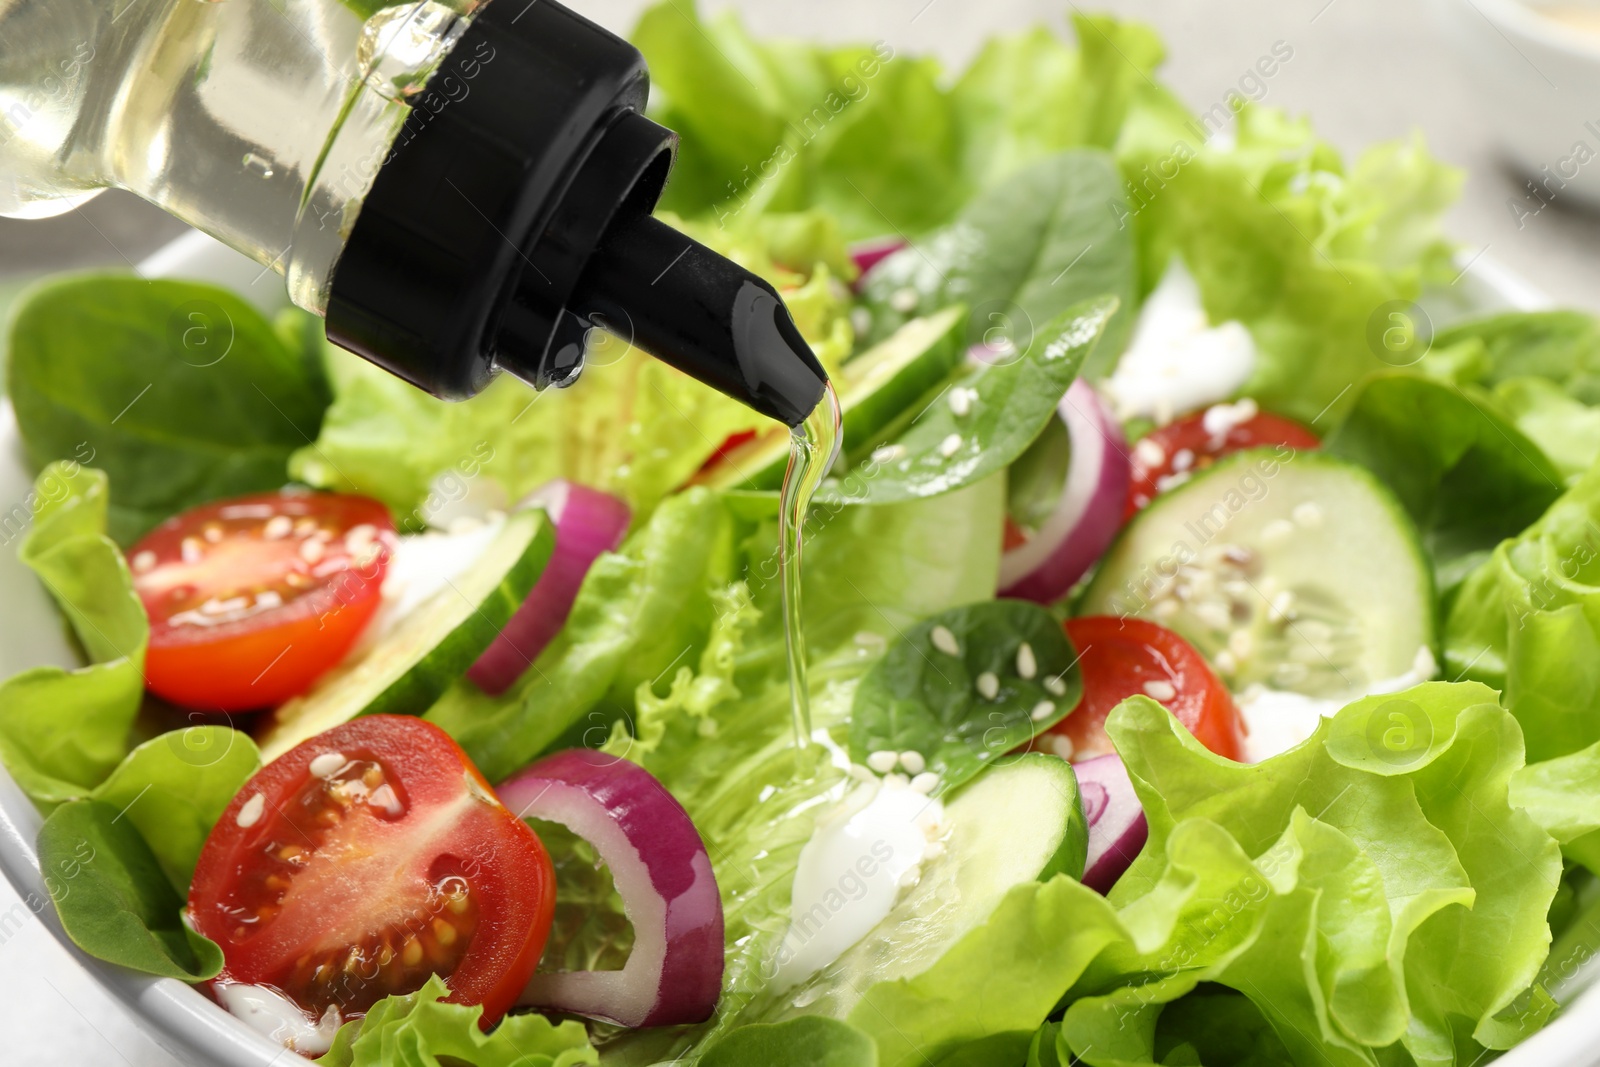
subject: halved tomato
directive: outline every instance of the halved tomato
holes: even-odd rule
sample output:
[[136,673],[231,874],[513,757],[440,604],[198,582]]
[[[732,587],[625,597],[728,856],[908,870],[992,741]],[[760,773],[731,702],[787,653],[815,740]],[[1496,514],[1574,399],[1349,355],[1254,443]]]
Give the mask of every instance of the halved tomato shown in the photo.
[[348,653],[381,604],[382,585],[397,538],[392,520],[382,503],[362,497],[283,490],[201,506],[164,522],[134,546],[129,554],[136,589],[152,622],[145,672],[148,688],[162,698],[190,709],[231,712],[273,706],[299,694]]
[[1252,401],[1244,400],[1232,405],[1221,405],[1185,417],[1157,429],[1138,442],[1132,450],[1132,485],[1126,512],[1128,519],[1149,504],[1158,494],[1230,454],[1251,449],[1279,445],[1296,450],[1313,450],[1320,447],[1320,439],[1308,428],[1289,419],[1256,410]]
[[1072,761],[1084,760],[1115,751],[1104,728],[1107,715],[1122,701],[1133,695],[1146,695],[1165,706],[1207,749],[1228,759],[1240,760],[1243,726],[1231,696],[1198,651],[1171,630],[1141,619],[1098,616],[1069,619],[1064,627],[1078,653],[1085,694],[1076,709],[1049,731],[1070,740]]
[[234,799],[205,842],[189,894],[189,915],[196,929],[222,946],[226,966],[216,981],[276,988],[316,1020],[335,1007],[343,1019],[361,1015],[382,997],[418,990],[433,973],[448,980],[451,1002],[484,1005],[486,1027],[513,1005],[537,966],[551,925],[556,893],[551,861],[534,831],[504,807],[456,743],[435,725],[411,717],[375,716],[359,719],[302,744],[261,770]]

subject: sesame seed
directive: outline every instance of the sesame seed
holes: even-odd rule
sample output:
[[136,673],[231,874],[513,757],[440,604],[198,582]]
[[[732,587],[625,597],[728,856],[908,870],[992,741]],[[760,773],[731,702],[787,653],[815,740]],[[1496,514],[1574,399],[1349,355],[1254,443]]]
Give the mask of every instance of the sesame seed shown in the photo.
[[976,678],[976,690],[987,700],[993,700],[997,697],[999,690],[999,680],[993,672],[983,672]]
[[898,761],[898,756],[895,752],[888,750],[880,750],[870,753],[867,759],[867,766],[872,770],[880,774],[886,774],[893,771]]
[[1033,721],[1037,722],[1041,722],[1048,718],[1055,713],[1057,705],[1051,701],[1040,701],[1032,710],[1030,714]]
[[1033,679],[1037,673],[1037,663],[1035,655],[1029,643],[1025,642],[1018,647],[1016,659],[1017,672],[1020,678],[1027,680]]
[[1144,467],[1151,470],[1163,467],[1167,461],[1167,455],[1165,449],[1156,441],[1148,437],[1139,441],[1135,446],[1133,452],[1134,458]]
[[886,464],[905,457],[906,451],[905,446],[893,444],[880,447],[873,452],[871,457],[874,462],[881,464]]
[[962,448],[963,440],[961,434],[950,434],[940,444],[938,451],[945,458],[949,458]]
[[263,527],[263,537],[267,540],[280,540],[286,537],[293,531],[293,521],[287,516],[278,515],[270,519]]
[[342,752],[332,751],[316,756],[308,765],[308,772],[313,776],[326,779],[332,776],[345,766],[348,761]]
[[922,858],[924,862],[936,861],[945,855],[945,846],[940,842],[936,841],[932,841],[924,846],[923,854]]
[[1236,630],[1228,638],[1228,649],[1235,658],[1242,660],[1248,658],[1253,652],[1255,648],[1254,638],[1250,632],[1245,630]]
[[1060,697],[1066,695],[1067,687],[1065,681],[1059,676],[1052,676],[1046,678],[1043,683],[1045,689],[1053,695]]
[[353,556],[360,556],[375,544],[377,533],[376,527],[370,524],[360,524],[350,529],[345,536],[345,548]]
[[1270,522],[1262,529],[1261,538],[1263,544],[1270,547],[1274,547],[1282,544],[1292,537],[1295,531],[1295,525],[1287,520],[1277,519]]
[[1213,660],[1214,664],[1219,671],[1230,674],[1237,670],[1237,663],[1233,655],[1229,652],[1225,650],[1217,653]]
[[1163,702],[1172,700],[1178,695],[1175,687],[1170,681],[1157,680],[1144,683],[1143,689],[1145,694],[1156,701]]
[[1070,738],[1063,734],[1053,733],[1045,736],[1042,741],[1052,753],[1064,760],[1070,760],[1075,752],[1075,747]]
[[391,785],[386,782],[372,792],[368,798],[368,802],[371,806],[383,809],[388,814],[392,816],[401,814],[403,808]]
[[957,417],[964,417],[970,414],[974,402],[977,398],[976,391],[963,387],[958,386],[950,390],[948,396],[948,403],[951,410]]
[[1306,502],[1298,505],[1293,509],[1292,516],[1295,523],[1304,528],[1317,528],[1323,523],[1324,514],[1320,506],[1311,502]]
[[899,877],[897,881],[897,887],[904,889],[914,888],[920,881],[920,871],[918,867],[913,866],[906,869]]
[[959,644],[953,633],[946,626],[938,625],[931,630],[931,642],[937,650],[951,656],[959,656],[961,652]]
[[265,794],[257,793],[249,798],[239,810],[236,816],[236,825],[240,828],[248,828],[256,824],[264,813],[265,801]]
[[268,610],[283,606],[282,596],[276,590],[266,590],[256,595],[253,606],[260,610]]
[[1294,596],[1289,590],[1283,590],[1273,597],[1270,607],[1270,617],[1272,621],[1277,622],[1289,620],[1294,615]]
[[207,523],[202,529],[202,535],[205,541],[209,543],[219,543],[223,538],[224,532],[222,526],[218,523]]
[[1192,450],[1182,449],[1173,455],[1172,464],[1173,470],[1180,473],[1188,471],[1192,468],[1195,460],[1195,455]]
[[925,795],[930,794],[939,786],[941,780],[939,775],[925,771],[915,775],[910,782],[910,788],[914,791]]
[[146,573],[155,568],[158,561],[156,554],[149,550],[144,550],[135,555],[132,561],[133,572],[141,574]]
[[899,754],[899,763],[909,774],[916,775],[922,773],[926,768],[925,759],[921,753],[913,750],[907,750]]
[[873,317],[871,311],[864,307],[858,307],[851,314],[851,321],[854,331],[859,335],[864,335],[870,332],[873,324]]
[[915,311],[920,304],[920,297],[916,290],[906,286],[894,292],[891,296],[889,302],[891,308],[899,314],[909,314]]
[[203,556],[203,547],[198,539],[191,537],[186,537],[181,540],[180,550],[182,562],[192,564],[200,562]]
[[315,540],[305,540],[300,544],[299,554],[302,559],[309,564],[316,564],[324,558],[326,549],[322,542]]

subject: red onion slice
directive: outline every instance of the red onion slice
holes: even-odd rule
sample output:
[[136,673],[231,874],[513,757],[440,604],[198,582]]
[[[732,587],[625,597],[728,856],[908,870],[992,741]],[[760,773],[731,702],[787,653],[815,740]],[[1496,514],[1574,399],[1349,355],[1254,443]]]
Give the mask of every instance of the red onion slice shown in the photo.
[[522,818],[534,817],[562,824],[591,844],[610,871],[636,938],[622,970],[534,974],[518,1002],[522,1005],[572,1013],[636,1028],[697,1023],[711,1017],[720,995],[724,962],[722,905],[708,854],[689,815],[657,779],[632,762],[589,750],[568,750],[543,759],[498,788],[499,799]]
[[1131,484],[1131,464],[1122,427],[1092,387],[1081,379],[1073,383],[1058,409],[1070,436],[1071,456],[1065,486],[1054,511],[1029,541],[1007,552],[1002,558],[999,581],[1001,596],[1050,604],[1066,595],[1108,548],[1121,528]]
[[496,639],[467,672],[467,677],[486,693],[498,696],[507,690],[527,670],[565,625],[585,576],[599,555],[616,549],[631,522],[631,511],[625,503],[605,493],[563,480],[555,480],[535,491],[518,507],[543,507],[555,524],[556,544],[551,558],[535,587]]
[[852,246],[850,250],[853,259],[860,272],[862,280],[875,267],[885,259],[906,247],[908,243],[904,239],[893,236],[886,236],[863,241]]
[[1148,837],[1147,822],[1123,761],[1114,753],[1077,763],[1074,767],[1089,829],[1088,853],[1082,884],[1105,895],[1137,857]]

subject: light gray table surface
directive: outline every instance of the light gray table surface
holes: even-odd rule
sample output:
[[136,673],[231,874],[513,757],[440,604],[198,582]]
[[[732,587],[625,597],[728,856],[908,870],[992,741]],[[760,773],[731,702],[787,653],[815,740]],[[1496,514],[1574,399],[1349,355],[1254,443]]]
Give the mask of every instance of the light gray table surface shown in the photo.
[[[1277,40],[1292,45],[1294,56],[1269,83],[1266,102],[1312,116],[1318,131],[1348,153],[1378,141],[1422,132],[1434,153],[1469,172],[1463,196],[1448,218],[1448,230],[1470,255],[1484,250],[1561,303],[1600,312],[1600,218],[1556,206],[1519,226],[1506,201],[1520,196],[1523,181],[1505,169],[1461,70],[1421,0],[1107,0],[1102,7],[1155,24],[1169,44],[1165,78],[1191,106],[1202,108],[1217,102]],[[171,1062],[55,943],[8,889],[0,886],[0,1062],[21,1067],[169,1067]],[[901,52],[934,52],[953,65],[968,59],[987,33],[1045,23],[1065,33],[1069,5],[1052,0],[813,0],[804,3],[746,0],[731,5],[710,0],[706,7],[738,6],[759,32],[843,40],[886,40]],[[0,221],[0,279],[67,267],[132,264],[184,231],[181,225],[129,196],[111,193],[59,219],[35,222]],[[625,33],[644,4],[640,0],[568,0],[576,8]]]

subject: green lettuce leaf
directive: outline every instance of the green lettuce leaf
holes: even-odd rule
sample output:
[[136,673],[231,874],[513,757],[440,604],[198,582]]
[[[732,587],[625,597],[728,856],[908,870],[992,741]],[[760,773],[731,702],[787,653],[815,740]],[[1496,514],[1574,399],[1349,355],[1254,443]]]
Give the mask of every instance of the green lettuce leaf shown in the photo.
[[173,888],[157,859],[137,829],[117,808],[95,800],[74,800],[58,806],[45,820],[38,839],[40,869],[62,925],[72,942],[93,957],[148,974],[194,981],[216,977],[224,964],[220,946],[190,929],[181,916],[186,891]]
[[1504,704],[1522,724],[1530,763],[1575,753],[1600,740],[1600,469],[1591,469],[1535,523],[1517,537],[1502,543],[1478,569],[1469,574],[1447,607],[1445,619],[1445,676],[1475,680],[1500,691]]
[[196,726],[167,733],[138,746],[88,797],[117,809],[143,838],[176,892],[186,897],[195,866],[205,840],[231,799],[262,766],[257,747],[248,736],[223,726]]
[[1513,378],[1536,377],[1554,381],[1575,399],[1585,404],[1600,404],[1600,319],[1579,311],[1559,310],[1538,312],[1510,312],[1468,322],[1443,330],[1434,337],[1434,348],[1448,348],[1471,343],[1482,347],[1479,381],[1492,387]]
[[756,1063],[768,1067],[878,1067],[879,1059],[876,1046],[870,1037],[845,1023],[821,1017],[803,1017],[782,1023],[752,1025],[733,1032],[710,1049],[699,1061],[701,1067],[746,1067]]
[[316,436],[330,398],[319,361],[285,344],[265,317],[234,293],[204,283],[140,278],[130,274],[89,274],[51,280],[30,291],[17,306],[9,331],[8,388],[29,460],[38,467],[64,458],[97,463],[111,476],[110,534],[127,545],[163,519],[199,503],[283,486],[290,454]]
[[[1161,58],[1161,46],[1149,28],[1102,17],[1074,17],[1077,50],[1042,30],[992,40],[962,77],[948,87],[937,61],[897,56],[890,45],[833,48],[791,41],[760,42],[730,12],[702,19],[694,4],[669,2],[647,10],[633,36],[650,62],[655,90],[653,113],[684,137],[679,167],[666,196],[667,207],[686,215],[710,214],[726,226],[749,214],[820,207],[837,217],[852,240],[884,234],[920,235],[950,221],[974,193],[1038,160],[1072,147],[1111,147],[1136,96]],[[1014,106],[1024,96],[1035,106]]]
[[1516,427],[1544,453],[1560,472],[1567,484],[1572,484],[1600,458],[1600,408],[1591,407],[1573,398],[1553,382],[1542,378],[1511,378],[1500,382],[1494,389],[1494,398]]
[[128,736],[143,699],[143,663],[148,637],[148,622],[123,556],[107,535],[109,493],[106,475],[68,461],[47,466],[36,483],[38,506],[34,524],[19,548],[19,558],[40,578],[64,614],[90,665],[73,670],[45,666],[22,672],[0,685],[0,757],[23,790],[43,808],[86,795],[125,758]]
[[479,1026],[483,1008],[444,1002],[450,991],[444,981],[435,975],[417,992],[403,996],[390,996],[378,1002],[363,1018],[341,1026],[329,1051],[316,1061],[324,1067],[574,1067],[599,1063],[581,1022],[568,1021],[557,1024],[538,1014],[510,1015],[487,1035]]
[[1418,141],[1371,148],[1348,172],[1331,146],[1315,138],[1307,124],[1291,121],[1275,110],[1248,106],[1238,113],[1235,144],[1207,141],[1201,124],[1176,116],[1159,97],[1118,147],[1119,162],[1136,190],[1129,194],[1130,216],[1122,220],[1136,231],[1144,292],[1155,287],[1172,256],[1181,257],[1198,284],[1211,321],[1240,321],[1250,329],[1260,353],[1255,373],[1244,391],[1269,408],[1311,423],[1342,401],[1348,388],[1371,371],[1413,361],[1409,345],[1397,353],[1382,345],[1388,310],[1405,314],[1426,280],[1450,279],[1448,248],[1436,235],[1438,218],[1459,189],[1461,175],[1431,159]]
[[1434,565],[1438,588],[1448,591],[1486,558],[1499,543],[1531,526],[1564,491],[1563,475],[1532,442],[1500,416],[1492,399],[1411,372],[1383,372],[1368,379],[1356,391],[1347,416],[1324,443],[1329,452],[1368,467],[1393,491],[1414,520]]
[[601,556],[586,576],[566,626],[517,685],[501,697],[490,697],[466,680],[455,685],[425,716],[451,734],[492,782],[506,778],[575,728],[603,740],[615,719],[626,715],[639,684],[653,681],[702,647],[714,619],[709,590],[725,586],[732,578],[731,523],[719,499],[707,489],[695,489],[666,500],[647,523],[618,552]]

